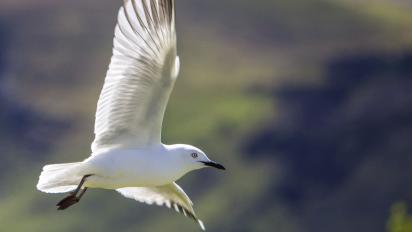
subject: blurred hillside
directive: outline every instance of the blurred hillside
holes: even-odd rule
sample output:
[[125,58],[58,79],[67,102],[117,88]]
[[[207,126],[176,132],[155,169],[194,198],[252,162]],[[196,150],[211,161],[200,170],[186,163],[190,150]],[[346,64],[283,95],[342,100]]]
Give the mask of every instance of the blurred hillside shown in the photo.
[[[393,221],[408,214],[406,208],[412,209],[412,143],[412,2],[404,0],[317,0],[259,1],[231,0],[221,1],[177,0],[178,43],[182,69],[166,113],[164,143],[191,143],[203,148],[209,155],[227,166],[228,170],[224,173],[207,170],[187,175],[179,182],[195,203],[195,208],[209,231],[230,231],[335,232],[358,231],[367,232],[394,231],[399,221]],[[88,157],[93,136],[94,111],[111,53],[112,40],[117,11],[122,1],[106,0],[1,0],[0,7],[0,180],[3,185],[0,192],[0,231],[196,231],[197,227],[190,221],[164,208],[147,206],[124,198],[113,191],[94,190],[87,193],[81,203],[67,211],[57,213],[54,204],[64,196],[39,193],[34,187],[43,164],[77,161]],[[401,209],[397,202],[404,202]]]

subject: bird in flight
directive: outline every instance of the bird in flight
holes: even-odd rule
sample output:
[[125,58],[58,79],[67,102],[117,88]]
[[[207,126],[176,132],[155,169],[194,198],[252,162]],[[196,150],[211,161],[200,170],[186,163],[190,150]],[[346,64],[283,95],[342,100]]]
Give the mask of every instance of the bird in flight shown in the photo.
[[114,189],[124,196],[144,203],[162,205],[172,208],[197,222],[204,231],[204,226],[194,212],[192,202],[183,190],[175,182],[188,172],[206,167],[212,167],[223,170],[223,166],[209,159],[203,151],[193,146],[182,144],[167,145],[162,143],[161,138],[162,121],[169,97],[179,72],[180,64],[176,46],[175,17],[175,0],[125,0],[118,14],[118,20],[115,30],[113,53],[97,106],[94,132],[95,138],[91,146],[92,150],[91,156],[81,162],[45,165],[41,173],[37,186],[38,190],[48,193],[70,193],[67,197],[57,203],[58,209],[63,210],[79,202],[88,188]]

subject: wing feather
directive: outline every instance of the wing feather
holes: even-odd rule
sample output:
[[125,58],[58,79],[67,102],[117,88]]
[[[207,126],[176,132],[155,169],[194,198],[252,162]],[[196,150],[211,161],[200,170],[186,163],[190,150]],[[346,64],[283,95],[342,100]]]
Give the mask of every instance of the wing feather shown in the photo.
[[117,189],[116,191],[120,192],[124,197],[130,198],[143,203],[150,204],[155,204],[161,206],[165,206],[169,208],[173,208],[177,212],[183,214],[183,215],[192,219],[205,231],[205,228],[202,221],[198,219],[193,209],[193,204],[185,192],[176,183],[172,183],[167,185],[155,187],[130,187]]
[[126,0],[118,12],[118,22],[115,29],[115,35],[113,45],[113,55],[106,75],[105,82],[97,106],[95,128],[95,139],[91,147],[94,153],[100,149],[114,146],[135,147],[142,147],[161,142],[161,128],[165,109],[176,78],[179,70],[179,61],[177,56],[176,46],[174,0]]

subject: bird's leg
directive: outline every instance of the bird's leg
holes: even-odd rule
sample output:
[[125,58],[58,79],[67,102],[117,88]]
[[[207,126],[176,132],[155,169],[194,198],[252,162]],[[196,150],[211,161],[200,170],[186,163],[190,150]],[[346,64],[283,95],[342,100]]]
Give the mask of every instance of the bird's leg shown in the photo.
[[72,205],[78,203],[86,191],[87,189],[87,187],[83,188],[78,197],[76,196],[77,194],[81,189],[86,179],[92,175],[86,175],[84,176],[83,176],[79,184],[75,190],[76,191],[71,192],[69,196],[65,197],[65,198],[58,202],[56,206],[58,206],[58,210],[62,210],[66,209]]
[[79,202],[80,200],[86,191],[87,189],[87,187],[84,187],[77,198],[78,200]]
[[75,195],[81,190],[81,188],[88,177],[92,176],[90,175],[86,175],[84,176],[83,176],[79,184],[75,190],[72,194]]

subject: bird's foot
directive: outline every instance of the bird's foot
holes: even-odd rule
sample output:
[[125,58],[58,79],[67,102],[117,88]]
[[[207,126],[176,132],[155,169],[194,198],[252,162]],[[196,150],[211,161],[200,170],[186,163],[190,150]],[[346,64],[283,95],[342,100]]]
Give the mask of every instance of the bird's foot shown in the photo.
[[60,201],[55,205],[58,206],[58,210],[64,210],[75,204],[79,202],[80,199],[76,196],[76,194],[71,193],[71,194]]
[[[79,184],[75,190],[69,193],[69,196],[66,197],[57,203],[56,206],[58,206],[58,210],[64,210],[77,203],[78,203],[86,191],[87,190],[87,186],[82,189],[82,187],[87,178],[91,176],[91,174],[89,175],[84,175]],[[78,197],[77,195],[80,190],[82,190],[81,191]]]

